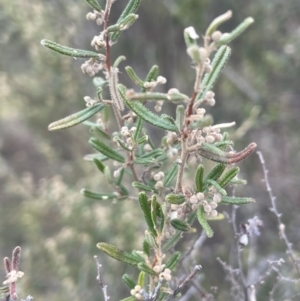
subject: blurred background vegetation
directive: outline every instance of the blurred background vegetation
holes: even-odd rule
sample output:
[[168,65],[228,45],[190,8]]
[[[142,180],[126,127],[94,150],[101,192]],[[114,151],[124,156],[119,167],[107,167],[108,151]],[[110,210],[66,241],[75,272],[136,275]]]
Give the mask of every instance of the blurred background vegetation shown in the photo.
[[[91,49],[90,40],[99,31],[95,24],[84,19],[89,7],[81,0],[33,0],[29,2],[18,0],[2,0],[0,4],[0,206],[0,257],[8,256],[15,245],[23,247],[21,269],[26,273],[21,282],[21,297],[31,293],[36,299],[63,300],[98,300],[103,297],[95,279],[96,270],[93,255],[98,254],[104,266],[104,278],[113,301],[128,296],[127,290],[118,277],[131,269],[99,254],[95,246],[98,241],[106,241],[126,249],[140,248],[140,234],[144,229],[137,206],[130,201],[117,204],[108,202],[96,203],[84,198],[79,192],[82,186],[100,191],[105,185],[93,165],[82,158],[91,151],[87,143],[89,135],[88,128],[82,125],[68,130],[52,133],[47,130],[48,123],[84,108],[83,97],[94,91],[91,79],[80,72],[81,61],[58,55],[42,47],[39,40],[46,38],[71,47]],[[162,75],[168,79],[166,89],[176,87],[189,95],[193,84],[194,72],[187,57],[182,33],[184,28],[192,24],[200,35],[212,19],[231,8],[234,17],[221,28],[222,32],[230,31],[247,16],[252,16],[256,21],[245,34],[232,43],[233,54],[215,89],[217,102],[212,112],[216,122],[236,121],[238,130],[231,133],[237,140],[235,146],[238,150],[254,140],[265,156],[272,186],[290,238],[296,250],[300,250],[300,195],[299,191],[300,173],[300,88],[299,81],[300,59],[300,5],[298,0],[213,1],[203,0],[143,0],[139,11],[140,19],[128,32],[123,33],[113,51],[114,58],[121,54],[127,57],[126,65],[131,65],[142,78],[153,64],[159,64]],[[264,227],[257,243],[257,256],[248,277],[255,278],[266,265],[267,259],[283,257],[285,249],[279,238],[274,217],[269,211],[269,199],[262,178],[262,169],[255,154],[240,164],[244,178],[249,182],[238,194],[256,198],[256,204],[243,207],[239,212],[239,221],[244,222],[256,215],[264,221]],[[199,263],[203,265],[203,285],[208,290],[213,286],[219,286],[219,296],[227,296],[229,290],[222,269],[215,259],[219,256],[227,261],[234,241],[230,226],[226,220],[212,224],[216,234],[213,239],[206,242],[199,255]],[[117,19],[127,1],[119,0],[114,3],[111,22]],[[259,293],[263,296],[269,287],[264,287]],[[131,85],[125,75],[120,79]],[[1,266],[2,279],[5,274]],[[191,235],[184,242],[190,241]]]

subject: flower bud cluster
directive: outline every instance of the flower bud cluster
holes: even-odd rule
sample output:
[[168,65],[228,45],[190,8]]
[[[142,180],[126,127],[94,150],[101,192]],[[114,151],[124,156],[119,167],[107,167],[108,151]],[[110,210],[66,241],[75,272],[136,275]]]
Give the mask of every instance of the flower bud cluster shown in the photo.
[[87,13],[86,18],[88,20],[95,21],[98,26],[99,24],[99,26],[103,24],[104,18],[104,11],[99,12],[95,10],[92,12]]
[[174,156],[175,158],[178,154],[178,149],[174,147],[169,147],[169,150],[167,151],[167,155],[169,159],[174,159]]
[[162,106],[164,102],[161,100],[159,101],[157,101],[155,107],[154,108],[156,112],[160,112],[162,110]]
[[104,36],[101,32],[99,36],[94,36],[92,40],[91,45],[93,47],[98,51],[99,51],[106,46],[105,39],[104,40]]
[[166,78],[162,76],[158,76],[156,80],[154,81],[148,82],[144,82],[144,88],[148,90],[153,90],[157,85],[161,84],[165,84],[167,81],[167,79]]
[[216,209],[218,206],[218,204],[221,200],[221,196],[217,193],[215,193],[210,201],[207,201],[205,197],[205,194],[201,192],[198,192],[198,193],[191,196],[189,200],[190,203],[193,211],[195,211],[198,209],[199,205],[202,205],[207,216],[215,217],[219,214],[218,213]]
[[165,281],[170,281],[172,278],[171,274],[171,270],[167,268],[168,269],[166,269],[162,272],[159,274],[159,278],[162,279],[167,280]]
[[155,189],[159,189],[163,188],[163,179],[165,176],[165,174],[161,171],[157,173],[152,172],[154,173],[151,174],[153,179],[154,179],[155,182],[156,180]]
[[96,74],[103,69],[103,64],[99,62],[92,58],[86,61],[81,65],[81,69],[83,73],[89,75],[91,77],[92,77]]
[[208,57],[205,61],[204,66],[204,70],[206,73],[210,73],[212,70],[211,61]]
[[143,300],[142,294],[143,290],[141,286],[140,285],[136,285],[130,292],[133,297],[134,295],[136,299],[139,300]]
[[216,102],[214,97],[215,95],[216,94],[212,91],[207,91],[203,99],[203,102],[209,105],[210,106],[214,106]]
[[178,135],[174,132],[168,132],[166,139],[166,143],[169,145],[171,145],[178,142]]

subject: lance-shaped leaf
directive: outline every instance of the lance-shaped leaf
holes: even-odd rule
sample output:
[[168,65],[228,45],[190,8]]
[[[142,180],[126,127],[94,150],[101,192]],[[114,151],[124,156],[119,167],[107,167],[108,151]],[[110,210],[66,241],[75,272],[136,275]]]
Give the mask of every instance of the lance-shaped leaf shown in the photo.
[[7,286],[3,286],[5,287],[0,287],[0,300],[7,300],[11,299],[9,297],[9,287]]
[[103,163],[98,159],[97,158],[93,158],[93,161],[100,172],[104,173],[105,167]]
[[110,135],[105,132],[97,126],[92,126],[90,130],[91,134],[95,136],[96,138],[110,140]]
[[124,88],[120,85],[118,85],[118,91],[119,91],[127,106],[135,113],[141,118],[145,121],[159,128],[161,128],[170,131],[176,132],[177,128],[174,124],[169,121],[165,119],[160,117],[152,112],[141,103],[136,101],[130,101],[126,98]]
[[216,188],[216,189],[221,195],[226,196],[227,194],[226,190],[225,190],[215,181],[211,179],[209,179],[208,178],[207,183],[210,184]]
[[227,46],[222,46],[220,47],[215,55],[211,65],[212,66],[212,70],[211,72],[206,74],[203,79],[201,85],[202,90],[203,91],[198,94],[196,99],[199,100],[204,96],[207,91],[211,90],[222,70],[227,62],[229,58],[231,53],[231,49]]
[[158,225],[157,214],[158,213],[157,206],[159,206],[159,203],[158,205],[156,197],[157,196],[153,195],[150,201],[151,216],[155,231],[156,230],[158,229]]
[[96,58],[100,60],[104,60],[105,56],[101,54],[91,51],[84,50],[71,48],[69,47],[63,46],[59,44],[49,40],[43,39],[41,42],[42,45],[54,51],[64,55],[73,57],[82,58]]
[[144,83],[143,80],[140,79],[135,72],[132,67],[128,66],[126,66],[125,69],[127,73],[130,78],[134,83],[142,88],[144,87]]
[[224,33],[221,38],[218,42],[217,44],[218,46],[221,45],[227,44],[229,43],[244,32],[254,21],[255,20],[251,17],[248,17],[236,28],[231,32],[229,33]]
[[145,241],[147,241],[147,243],[148,243],[150,247],[155,248],[159,247],[158,246],[155,238],[151,232],[147,230],[145,232]]
[[140,157],[143,158],[152,158],[150,157],[156,158],[160,156],[165,153],[161,148],[156,148],[158,149],[155,149],[147,153]]
[[130,14],[127,16],[118,23],[110,26],[107,28],[107,32],[111,33],[123,31],[127,29],[138,19],[138,15],[134,14]]
[[222,196],[221,201],[220,203],[225,204],[230,204],[237,205],[253,203],[255,202],[255,200],[251,198],[241,197],[234,197]]
[[213,231],[209,225],[206,218],[204,209],[202,205],[201,204],[198,208],[197,213],[197,217],[200,224],[208,237],[212,237],[213,235]]
[[60,120],[56,121],[52,123],[48,126],[48,130],[51,131],[58,130],[71,127],[81,123],[93,116],[97,113],[101,111],[105,106],[104,104],[98,104],[91,107],[86,108],[83,110],[64,118]]
[[138,278],[138,285],[142,287],[144,287],[145,283],[146,273],[142,271],[141,271]]
[[195,177],[195,180],[196,192],[203,192],[204,188],[203,176],[204,172],[204,166],[201,164],[200,164],[197,169]]
[[134,181],[133,183],[132,181],[132,186],[138,189],[145,191],[154,191],[156,190],[152,187],[148,185],[138,182]]
[[143,144],[147,142],[148,142],[149,137],[146,135],[142,137],[137,140],[136,142],[138,145]]
[[186,200],[186,196],[182,194],[168,194],[165,199],[168,203],[173,204],[179,205],[184,203]]
[[90,137],[89,143],[91,146],[107,157],[119,162],[124,163],[125,161],[125,159],[121,154],[114,150],[106,144],[101,141],[97,139],[92,137],[91,139]]
[[150,256],[150,246],[147,240],[145,239],[143,242],[143,250],[144,254],[146,254],[149,258]]
[[145,220],[148,226],[150,232],[155,236],[157,236],[156,229],[155,231],[155,226],[152,219],[151,213],[151,209],[149,205],[148,204],[148,200],[147,196],[144,192],[140,192],[142,193],[139,193],[139,203],[144,215]]
[[170,101],[171,99],[171,97],[167,94],[156,92],[149,92],[145,93],[136,93],[130,96],[129,100],[134,101],[139,101],[137,100],[144,101],[154,101],[152,102],[159,101]]
[[232,11],[230,10],[225,13],[219,16],[213,20],[209,26],[206,31],[206,36],[211,36],[216,29],[223,23],[230,19],[232,16]]
[[179,261],[181,256],[181,253],[178,251],[174,253],[166,264],[165,269],[168,269],[173,270],[175,268]]
[[131,289],[135,289],[133,288],[137,285],[136,284],[132,278],[127,274],[124,274],[122,277],[123,282]]
[[155,162],[155,158],[151,157],[153,158],[149,157],[151,158],[145,158],[139,157],[141,158],[136,158],[134,161],[135,164],[146,165],[151,164]]
[[[132,13],[136,12],[140,4],[141,0],[130,0],[125,8],[117,21],[117,25],[118,24],[127,16]],[[113,42],[117,40],[117,39],[120,35],[120,32],[116,32],[112,34],[110,38]]]
[[178,219],[172,219],[170,223],[171,223],[172,226],[176,229],[180,231],[189,231],[191,228],[191,226],[186,222],[182,220]]
[[207,181],[210,179],[215,181],[219,179],[219,178],[223,173],[226,167],[226,165],[222,163],[218,163],[220,164],[215,165],[213,169],[208,173],[204,179],[204,183],[207,184]]
[[163,183],[164,187],[166,187],[170,184],[177,174],[178,170],[178,166],[177,164],[173,164],[172,168],[170,170],[166,176],[165,177]]
[[[134,141],[138,141],[140,135],[143,127],[143,120],[139,117],[138,116],[136,123],[136,129],[133,135]],[[148,135],[144,135],[147,136],[148,138]]]
[[113,199],[117,197],[117,195],[113,193],[98,193],[85,189],[81,189],[80,193],[89,198],[90,198],[98,200],[104,200]]
[[102,9],[97,0],[85,0],[92,8],[99,12],[101,12]]
[[153,277],[157,276],[157,273],[145,263],[143,262],[142,262],[138,264],[138,268],[142,271],[151,276],[155,276]]
[[120,186],[122,181],[125,170],[125,168],[121,168],[120,171],[120,173],[117,179],[115,184],[118,186]]
[[237,176],[240,170],[238,167],[235,167],[229,170],[220,178],[218,182],[221,187],[225,187],[233,178]]
[[143,252],[134,250],[131,252],[131,255],[135,257],[139,262],[144,262],[145,260],[145,258],[140,254]]
[[98,248],[103,251],[111,257],[122,262],[135,266],[137,266],[138,265],[140,261],[136,259],[133,255],[125,251],[121,250],[114,246],[103,242],[97,244],[97,248]]

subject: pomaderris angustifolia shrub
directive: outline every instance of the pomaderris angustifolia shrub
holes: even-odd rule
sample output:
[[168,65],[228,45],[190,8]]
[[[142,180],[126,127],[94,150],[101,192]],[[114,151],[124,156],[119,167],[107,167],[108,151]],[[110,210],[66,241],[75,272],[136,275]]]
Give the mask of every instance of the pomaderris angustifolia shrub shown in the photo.
[[[141,0],[130,0],[115,24],[109,24],[109,16],[114,1],[107,0],[104,8],[95,0],[85,0],[94,10],[87,14],[87,19],[96,22],[103,30],[91,40],[94,51],[69,48],[48,40],[42,40],[42,45],[63,55],[85,59],[81,67],[83,73],[94,78],[94,82],[97,87],[96,99],[92,95],[84,97],[86,108],[79,112],[50,124],[49,131],[59,130],[77,125],[96,115],[98,121],[89,123],[93,137],[88,142],[98,153],[93,156],[93,161],[100,172],[104,174],[114,192],[95,192],[85,188],[81,191],[84,196],[98,200],[133,201],[139,203],[148,228],[140,251],[123,251],[120,246],[114,246],[106,242],[98,242],[97,247],[111,257],[136,267],[140,272],[138,279],[133,279],[126,273],[122,278],[129,288],[127,300],[163,300],[174,297],[179,294],[182,287],[201,269],[200,265],[195,266],[189,277],[173,289],[172,277],[181,257],[180,252],[170,252],[185,232],[193,231],[195,219],[199,222],[208,237],[214,236],[208,221],[223,218],[218,209],[223,205],[233,204],[237,205],[255,202],[252,198],[227,196],[226,186],[244,184],[238,177],[239,169],[235,164],[250,155],[256,149],[256,144],[252,143],[244,149],[236,152],[232,149],[233,143],[224,129],[235,126],[234,122],[212,125],[210,116],[206,115],[205,106],[214,106],[216,102],[213,87],[218,77],[231,54],[231,49],[226,45],[239,35],[253,22],[253,18],[248,18],[229,34],[218,31],[219,25],[231,18],[232,12],[228,11],[211,22],[204,35],[203,41],[193,27],[186,28],[183,33],[187,49],[187,54],[191,59],[195,74],[194,85],[191,89],[191,95],[185,95],[174,87],[165,93],[155,92],[156,86],[165,84],[167,79],[160,75],[158,66],[154,65],[148,73],[145,79],[141,79],[129,65],[125,69],[135,88],[127,87],[120,83],[118,77],[124,57],[112,58],[110,50],[122,36],[122,32],[130,28],[138,19],[137,11]],[[147,123],[163,132],[163,137],[159,145],[154,144],[146,129]],[[176,117],[159,113],[166,102],[176,106]],[[211,170],[205,170],[204,159],[217,162]],[[118,123],[118,131],[112,131],[109,126],[109,121],[114,118]],[[149,102],[155,102],[154,112],[146,106]],[[104,297],[108,298],[104,285]],[[114,117],[109,114],[112,110]]]
[[[114,246],[106,242],[99,242],[96,246],[110,257],[136,267],[139,271],[139,279],[134,279],[125,273],[122,278],[129,289],[126,301],[141,300],[171,300],[180,294],[182,289],[201,269],[201,265],[195,265],[189,275],[179,281],[173,281],[180,273],[181,253],[173,249],[186,232],[195,232],[194,224],[199,223],[208,238],[214,235],[209,221],[225,218],[220,212],[222,206],[248,204],[255,201],[249,197],[237,197],[229,195],[226,189],[228,185],[242,185],[246,182],[239,178],[239,169],[236,164],[250,155],[256,149],[256,144],[252,143],[239,151],[235,151],[226,129],[235,126],[235,122],[212,124],[212,118],[206,112],[206,107],[214,106],[219,96],[214,93],[213,88],[216,81],[231,54],[231,49],[226,45],[240,35],[254,21],[250,16],[230,33],[223,33],[217,29],[232,16],[229,11],[213,20],[205,32],[197,33],[193,26],[183,30],[184,38],[195,76],[194,83],[188,96],[173,88],[164,93],[155,91],[157,86],[165,84],[167,79],[160,75],[158,66],[154,65],[149,71],[145,79],[141,79],[130,66],[121,67],[126,57],[112,58],[111,49],[122,36],[122,32],[130,28],[138,19],[137,10],[142,0],[130,0],[115,24],[109,24],[110,12],[115,1],[109,0],[102,6],[95,0],[86,0],[93,10],[86,17],[101,27],[102,31],[92,38],[91,45],[94,51],[75,49],[61,45],[49,40],[41,40],[42,45],[60,54],[84,60],[80,70],[92,78],[97,89],[84,98],[86,108],[69,116],[49,124],[49,131],[61,130],[83,123],[91,127],[92,136],[88,142],[97,153],[89,156],[101,173],[103,173],[110,187],[109,191],[90,191],[88,186],[80,192],[86,197],[101,201],[110,200],[115,202],[124,201],[136,202],[140,207],[148,228],[145,232],[141,250],[123,251],[121,246]],[[150,126],[154,127],[164,135],[159,144],[153,142],[147,130]],[[124,68],[133,83],[131,87],[126,87],[119,81],[118,74]],[[12,279],[12,271],[8,270],[10,282],[10,297],[16,298],[14,284],[21,272],[16,270],[16,278]],[[159,114],[166,102],[176,107],[176,115]],[[102,281],[97,257],[98,279],[103,290],[104,298],[108,300],[107,288]],[[216,163],[212,169],[205,168],[207,159]],[[240,244],[247,244],[247,230],[244,236],[240,238]],[[118,131],[113,127],[111,120],[116,120]],[[148,103],[154,103],[154,110],[148,109]],[[96,116],[95,122],[86,120]]]

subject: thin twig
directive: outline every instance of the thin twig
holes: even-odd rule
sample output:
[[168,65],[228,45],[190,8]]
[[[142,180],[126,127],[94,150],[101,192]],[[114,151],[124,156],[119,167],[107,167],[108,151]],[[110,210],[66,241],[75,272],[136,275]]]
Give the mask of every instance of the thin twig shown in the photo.
[[102,280],[101,273],[101,266],[102,266],[99,262],[98,258],[95,254],[94,258],[96,262],[97,268],[97,278],[96,276],[97,281],[98,281],[103,293],[104,299],[104,301],[108,301],[110,298],[107,294],[107,285],[104,285]]
[[263,169],[264,175],[264,180],[266,187],[268,193],[271,201],[271,206],[270,211],[273,212],[277,219],[278,227],[280,236],[284,241],[285,244],[287,248],[287,252],[290,257],[297,272],[300,277],[299,262],[292,248],[292,244],[289,240],[286,234],[285,230],[285,226],[283,223],[281,218],[282,214],[278,211],[276,202],[276,198],[273,194],[272,189],[270,185],[268,174],[268,169],[267,169],[263,155],[261,151],[256,151]]
[[202,269],[202,266],[200,265],[196,265],[191,272],[179,285],[174,291],[172,295],[166,300],[169,301],[170,301],[174,299],[185,285],[194,277],[197,273],[198,272]]

